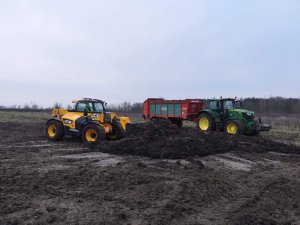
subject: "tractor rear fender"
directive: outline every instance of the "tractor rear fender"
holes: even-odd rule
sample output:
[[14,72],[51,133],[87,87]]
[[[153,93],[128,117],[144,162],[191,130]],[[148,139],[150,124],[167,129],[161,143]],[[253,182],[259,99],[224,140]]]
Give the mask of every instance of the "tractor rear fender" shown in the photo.
[[215,114],[210,110],[209,109],[205,109],[205,110],[200,111],[198,115],[198,118],[201,114],[205,113],[211,116],[214,120],[215,122],[217,119],[217,118]]

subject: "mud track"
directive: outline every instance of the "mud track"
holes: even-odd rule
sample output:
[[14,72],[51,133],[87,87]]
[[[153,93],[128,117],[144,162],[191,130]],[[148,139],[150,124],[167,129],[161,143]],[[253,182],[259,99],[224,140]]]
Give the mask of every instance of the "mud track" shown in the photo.
[[[300,167],[299,148],[275,143],[260,138],[236,137],[227,137],[217,133],[199,135],[190,129],[176,130],[170,128],[162,129],[159,124],[146,129],[142,127],[138,132],[119,142],[106,143],[91,150],[78,141],[67,138],[60,142],[52,143],[44,139],[44,123],[0,123],[0,224],[119,224],[159,224],[163,225],[194,224],[300,224]],[[114,147],[122,144],[122,148]]]

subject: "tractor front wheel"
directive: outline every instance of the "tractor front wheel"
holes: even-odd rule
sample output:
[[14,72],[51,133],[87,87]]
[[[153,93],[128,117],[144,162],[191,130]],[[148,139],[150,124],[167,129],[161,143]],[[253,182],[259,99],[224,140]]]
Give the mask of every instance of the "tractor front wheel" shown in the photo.
[[238,134],[244,134],[244,128],[243,123],[242,125],[239,121],[235,120],[230,120],[225,123],[224,129],[226,133],[235,135]]
[[201,114],[198,118],[197,123],[197,128],[201,131],[205,132],[206,131],[212,131],[216,130],[216,125],[214,119],[209,115],[205,113]]
[[47,139],[53,141],[57,141],[61,140],[64,136],[64,129],[63,124],[59,121],[54,120],[50,120],[46,125],[46,133]]
[[85,126],[82,133],[82,140],[87,143],[99,143],[105,139],[105,132],[103,128],[99,125],[95,124],[89,124]]
[[125,137],[125,132],[121,124],[114,122],[116,123],[111,123],[112,129],[111,133],[106,134],[107,139],[110,140],[117,140],[121,139]]

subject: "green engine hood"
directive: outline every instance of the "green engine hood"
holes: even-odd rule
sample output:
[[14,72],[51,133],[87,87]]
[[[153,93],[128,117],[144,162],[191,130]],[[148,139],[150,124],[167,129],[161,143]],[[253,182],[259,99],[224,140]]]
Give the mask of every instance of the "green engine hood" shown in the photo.
[[243,109],[228,109],[228,112],[229,116],[242,115],[242,113],[245,113],[249,116],[253,116],[254,118],[254,112],[249,110]]

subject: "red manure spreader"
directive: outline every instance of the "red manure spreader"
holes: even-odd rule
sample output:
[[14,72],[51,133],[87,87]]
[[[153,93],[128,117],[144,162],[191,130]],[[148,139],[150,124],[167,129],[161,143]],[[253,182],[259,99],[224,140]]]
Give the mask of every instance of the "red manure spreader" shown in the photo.
[[199,113],[203,108],[204,101],[201,99],[196,99],[174,100],[166,100],[162,98],[148,98],[144,103],[144,113],[143,115],[144,119],[169,119],[172,123],[177,125],[178,127],[182,127],[183,123],[183,120],[195,121],[198,117]]

